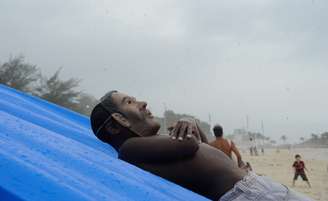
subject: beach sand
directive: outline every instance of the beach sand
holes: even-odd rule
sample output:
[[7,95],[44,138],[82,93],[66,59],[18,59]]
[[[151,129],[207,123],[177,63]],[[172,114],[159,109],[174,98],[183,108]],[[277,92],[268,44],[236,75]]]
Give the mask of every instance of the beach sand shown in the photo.
[[[245,151],[242,153],[244,161],[249,161],[252,166],[254,171],[259,174],[268,176],[272,178],[272,179],[308,196],[315,200],[322,201],[328,201],[328,149],[292,149],[290,150],[282,149],[277,153],[275,149],[269,149],[265,151],[264,155],[260,154],[259,156],[250,156],[248,152]],[[295,187],[292,187],[293,170],[291,166],[293,165],[294,159],[295,154],[300,154],[309,172],[306,172],[310,182],[312,184],[312,188],[309,188],[306,183],[302,181],[300,177],[297,179]]]

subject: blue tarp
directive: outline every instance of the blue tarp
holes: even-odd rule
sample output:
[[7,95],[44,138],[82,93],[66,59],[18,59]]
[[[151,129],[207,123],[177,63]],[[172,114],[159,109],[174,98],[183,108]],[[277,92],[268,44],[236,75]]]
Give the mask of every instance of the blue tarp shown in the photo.
[[0,201],[8,200],[15,201],[27,200],[32,201],[79,201],[90,200],[99,201],[148,200],[165,201],[180,200],[205,201],[205,198],[181,187],[118,159],[116,151],[110,146],[99,141],[91,132],[88,118],[66,109],[40,99],[4,86],[0,84]]

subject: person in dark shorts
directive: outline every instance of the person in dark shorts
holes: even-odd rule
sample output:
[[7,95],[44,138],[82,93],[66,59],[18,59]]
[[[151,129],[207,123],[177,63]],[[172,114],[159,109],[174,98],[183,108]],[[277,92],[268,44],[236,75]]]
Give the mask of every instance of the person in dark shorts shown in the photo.
[[305,173],[305,169],[306,170],[308,171],[305,166],[305,165],[304,161],[301,160],[301,156],[298,154],[296,154],[295,157],[295,162],[294,162],[292,167],[294,168],[294,175],[293,182],[293,186],[295,186],[295,182],[298,178],[300,175],[303,180],[303,181],[307,182],[308,186],[311,187],[311,185]]

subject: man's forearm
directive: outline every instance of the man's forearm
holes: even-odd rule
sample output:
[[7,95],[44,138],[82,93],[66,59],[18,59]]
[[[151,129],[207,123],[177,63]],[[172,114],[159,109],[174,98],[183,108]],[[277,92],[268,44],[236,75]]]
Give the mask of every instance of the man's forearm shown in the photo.
[[155,137],[138,137],[130,139],[122,145],[119,151],[119,158],[128,162],[134,163],[149,162],[155,162],[170,161],[177,160],[190,157],[194,155],[198,149],[198,145],[197,141],[194,137],[181,141],[177,140],[173,140],[168,137],[164,136],[157,136]]

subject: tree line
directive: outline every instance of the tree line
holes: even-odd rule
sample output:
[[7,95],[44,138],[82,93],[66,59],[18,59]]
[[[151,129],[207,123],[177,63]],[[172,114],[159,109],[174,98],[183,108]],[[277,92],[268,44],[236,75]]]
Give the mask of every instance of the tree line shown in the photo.
[[309,139],[306,139],[303,137],[300,138],[301,144],[300,142],[299,146],[308,147],[328,147],[328,132],[324,132],[320,134],[315,134],[313,133],[311,134]]
[[0,65],[0,83],[16,89],[33,95],[39,97],[48,101],[62,106],[82,114],[89,116],[93,108],[98,102],[96,98],[91,95],[84,92],[78,89],[81,80],[76,78],[72,78],[65,80],[61,79],[60,76],[61,68],[57,69],[55,73],[49,77],[42,75],[40,69],[35,65],[26,62],[24,56],[15,56]]

